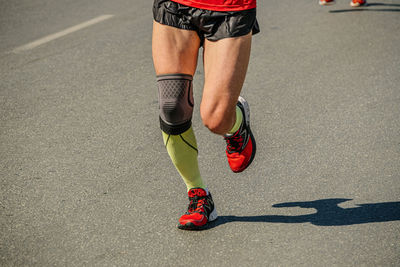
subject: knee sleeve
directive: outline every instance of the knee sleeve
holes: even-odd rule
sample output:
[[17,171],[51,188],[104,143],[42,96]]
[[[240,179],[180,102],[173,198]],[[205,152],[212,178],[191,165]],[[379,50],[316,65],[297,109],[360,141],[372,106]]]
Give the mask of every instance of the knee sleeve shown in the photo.
[[159,95],[160,121],[160,127],[165,133],[175,135],[181,134],[190,128],[193,110],[194,100],[193,102],[192,81],[192,76],[185,74],[171,74],[169,75],[161,75],[157,76],[157,80]]

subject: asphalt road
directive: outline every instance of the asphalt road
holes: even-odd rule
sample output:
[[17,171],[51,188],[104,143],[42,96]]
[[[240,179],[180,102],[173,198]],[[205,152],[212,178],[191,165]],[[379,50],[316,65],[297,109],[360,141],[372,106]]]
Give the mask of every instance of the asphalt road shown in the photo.
[[243,93],[251,105],[253,130],[257,141],[258,153],[251,167],[242,174],[234,174],[228,169],[224,153],[224,141],[203,128],[199,114],[203,73],[201,63],[195,77],[195,114],[193,120],[198,142],[201,171],[213,195],[220,218],[210,229],[199,232],[189,232],[176,229],[177,220],[187,206],[186,188],[172,165],[163,146],[158,123],[157,93],[151,57],[151,1],[101,0],[30,1],[26,0],[0,1],[0,266],[356,266],[400,266],[400,1],[378,0],[365,8],[351,9],[347,0],[330,7],[320,7],[316,0],[281,0],[259,1],[258,18],[262,32],[254,37],[251,62]]

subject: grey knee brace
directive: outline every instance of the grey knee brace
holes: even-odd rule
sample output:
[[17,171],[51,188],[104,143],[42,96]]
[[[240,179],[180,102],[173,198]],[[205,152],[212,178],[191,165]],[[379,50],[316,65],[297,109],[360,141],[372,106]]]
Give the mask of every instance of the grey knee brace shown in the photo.
[[159,95],[160,119],[160,127],[165,133],[175,135],[181,134],[190,128],[193,110],[194,100],[193,102],[192,81],[192,76],[185,74],[169,74],[167,75],[161,75],[157,76],[157,80]]

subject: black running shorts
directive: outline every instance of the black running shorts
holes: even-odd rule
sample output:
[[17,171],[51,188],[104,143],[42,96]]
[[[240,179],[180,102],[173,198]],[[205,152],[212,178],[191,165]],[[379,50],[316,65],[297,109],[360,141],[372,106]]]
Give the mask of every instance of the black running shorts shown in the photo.
[[259,32],[259,26],[256,17],[256,9],[252,9],[241,11],[232,11],[224,12],[207,10],[190,7],[168,0],[154,0],[153,11],[154,20],[159,23],[181,29],[196,31],[200,37],[202,44],[205,39],[212,41],[216,41],[224,38],[237,37],[245,35],[251,32],[255,34]]

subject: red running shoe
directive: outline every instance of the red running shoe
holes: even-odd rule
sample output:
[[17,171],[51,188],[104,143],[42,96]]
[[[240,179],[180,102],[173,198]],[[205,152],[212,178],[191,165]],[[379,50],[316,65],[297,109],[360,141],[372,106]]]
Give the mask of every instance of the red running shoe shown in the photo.
[[189,190],[188,194],[190,202],[188,207],[188,211],[179,219],[179,223],[177,227],[184,230],[200,230],[205,228],[209,222],[213,221],[217,219],[217,214],[211,194],[206,192],[203,188],[193,188]]
[[239,96],[237,106],[242,110],[243,116],[243,120],[242,124],[237,132],[231,135],[224,137],[226,141],[227,145],[226,149],[226,153],[229,165],[232,171],[236,173],[244,171],[251,163],[253,161],[256,151],[256,143],[253,135],[250,128],[250,111],[249,106],[247,102],[243,97]]
[[352,0],[350,3],[351,6],[354,7],[364,6],[368,3],[367,2],[366,0]]
[[319,4],[322,5],[331,5],[335,3],[335,0],[319,0]]

